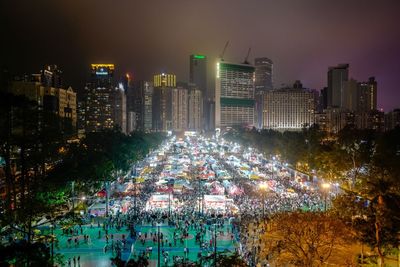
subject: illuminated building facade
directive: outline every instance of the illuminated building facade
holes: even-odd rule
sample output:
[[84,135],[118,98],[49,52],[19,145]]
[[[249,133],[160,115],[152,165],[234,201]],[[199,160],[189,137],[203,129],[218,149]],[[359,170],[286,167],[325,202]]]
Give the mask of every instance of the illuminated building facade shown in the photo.
[[111,129],[115,126],[113,105],[114,105],[114,95],[115,90],[114,83],[114,64],[91,64],[91,81],[85,86],[82,102],[79,106],[84,109],[84,116],[80,119],[84,119],[83,128],[85,132],[95,132],[104,129]]
[[153,87],[152,82],[140,80],[141,81],[134,81],[133,86],[129,88],[128,95],[129,99],[128,126],[128,132],[131,132],[135,130],[152,130],[152,101]]
[[153,88],[153,83],[151,82],[146,81],[145,83],[144,81],[144,92],[143,111],[143,130],[148,131],[149,131],[153,128],[152,119],[152,110]]
[[203,129],[203,102],[202,91],[196,88],[197,87],[193,87],[189,89],[188,106],[188,129],[190,130],[194,130],[199,131]]
[[374,77],[370,77],[367,82],[362,82],[358,84],[359,89],[359,110],[365,112],[375,110],[377,110],[377,82]]
[[215,128],[241,125],[250,126],[254,126],[254,72],[255,70],[253,66],[245,64],[237,64],[221,61],[217,63],[217,70],[215,90]]
[[285,88],[267,91],[264,95],[264,106],[263,110],[264,126],[265,129],[272,129],[284,131],[285,130],[301,130],[302,128],[311,126],[314,122],[314,117],[316,105],[315,104],[315,97],[312,91],[305,89],[300,86],[294,86],[294,88]]
[[172,130],[172,89],[176,87],[176,76],[172,74],[167,74],[164,73],[160,74],[154,75],[153,82],[154,87],[153,87],[152,110],[152,125],[154,130],[159,131],[165,131]]
[[22,95],[33,101],[37,102],[39,107],[47,111],[50,111],[56,114],[61,118],[70,119],[72,124],[72,128],[76,128],[77,120],[77,98],[76,94],[71,87],[67,89],[44,86],[42,83],[33,81],[14,81],[9,88],[10,92],[16,95]]
[[172,91],[171,103],[172,105],[172,130],[177,131],[182,131],[187,129],[188,123],[188,89],[181,86],[179,86],[176,88],[171,89]]

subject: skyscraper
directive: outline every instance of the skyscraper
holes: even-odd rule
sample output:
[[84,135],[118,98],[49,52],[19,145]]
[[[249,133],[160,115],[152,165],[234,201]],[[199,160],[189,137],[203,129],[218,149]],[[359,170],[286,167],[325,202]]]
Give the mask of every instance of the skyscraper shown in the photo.
[[253,66],[246,64],[237,64],[220,61],[217,63],[215,92],[215,128],[240,125],[253,126],[254,124],[254,72],[255,70]]
[[125,90],[122,83],[120,83],[119,86],[114,89],[113,95],[112,99],[113,99],[112,107],[114,124],[119,127],[120,127],[122,133],[127,133],[127,120],[126,101],[126,97]]
[[202,91],[203,95],[205,95],[207,91],[207,57],[204,55],[203,55],[194,54],[190,55],[190,63],[189,82],[196,85],[199,90]]
[[153,128],[152,115],[152,109],[153,90],[153,83],[151,82],[146,82],[148,81],[144,82],[144,89],[143,114],[143,130],[148,131],[152,129]]
[[153,129],[157,131],[165,131],[172,130],[172,88],[176,88],[176,76],[172,74],[167,74],[164,73],[160,74],[154,75],[153,84],[154,84],[153,93],[152,111],[153,123]]
[[195,54],[191,54],[190,57],[189,83],[195,85],[197,89],[201,92],[201,97],[205,99],[202,102],[203,106],[201,109],[203,112],[201,121],[205,123],[200,127],[210,129],[210,117],[213,115],[210,111],[214,97],[209,87],[208,89],[207,70],[207,58],[205,55]]
[[188,129],[192,130],[196,130],[199,131],[203,129],[203,102],[202,91],[198,89],[194,86],[194,87],[189,88],[188,113]]
[[273,89],[273,63],[271,59],[264,57],[260,58],[255,58],[255,91],[256,95],[259,91],[265,91]]
[[328,76],[327,99],[327,107],[337,107],[342,108],[344,104],[344,82],[348,80],[349,72],[349,64],[340,64],[335,67],[329,67],[328,72]]
[[255,126],[258,128],[263,128],[263,105],[264,93],[269,90],[273,90],[273,62],[269,58],[263,57],[261,58],[255,58]]
[[377,82],[374,77],[370,77],[368,81],[369,82],[362,82],[358,84],[359,88],[359,110],[364,112],[373,110],[377,110]]
[[357,81],[353,79],[349,79],[348,81],[344,81],[343,86],[344,90],[343,91],[343,99],[342,108],[353,112],[358,111],[359,105],[359,87]]
[[186,130],[188,126],[188,89],[182,86],[178,86],[177,88],[172,88],[172,98],[171,96],[172,102],[171,100],[172,108],[172,129],[176,131],[179,131]]
[[85,114],[78,117],[85,122],[79,123],[84,127],[80,127],[86,132],[93,132],[108,128],[108,129],[113,128],[115,124],[114,119],[114,113],[113,109],[114,99],[113,95],[115,91],[113,76],[114,76],[114,64],[91,64],[91,77],[90,82],[86,85],[80,102],[79,107],[83,109],[82,114]]

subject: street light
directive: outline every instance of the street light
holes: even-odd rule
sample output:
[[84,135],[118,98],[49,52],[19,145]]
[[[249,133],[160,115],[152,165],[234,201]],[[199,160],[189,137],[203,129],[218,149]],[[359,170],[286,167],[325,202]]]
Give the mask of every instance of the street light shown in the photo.
[[263,218],[265,218],[265,194],[268,188],[268,184],[264,182],[259,184],[259,187],[262,192],[262,206]]
[[323,182],[322,187],[324,191],[324,209],[326,213],[327,207],[327,196],[331,185],[328,183],[324,183]]

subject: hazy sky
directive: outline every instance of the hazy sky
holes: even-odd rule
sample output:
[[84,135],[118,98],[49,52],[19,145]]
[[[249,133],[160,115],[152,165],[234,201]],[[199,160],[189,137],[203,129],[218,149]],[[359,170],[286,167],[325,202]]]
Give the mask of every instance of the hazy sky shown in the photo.
[[189,53],[200,53],[208,55],[211,68],[228,39],[230,44],[225,54],[225,61],[243,61],[249,47],[253,48],[249,59],[259,56],[265,56],[274,60],[274,83],[277,88],[283,83],[290,84],[299,78],[305,87],[320,89],[325,86],[328,66],[344,63],[350,63],[350,76],[360,81],[374,75],[378,82],[378,106],[386,111],[400,106],[400,1],[370,0],[308,0],[276,1],[258,0],[179,0],[67,0],[32,0],[10,1],[0,0],[1,50],[0,64],[7,67],[13,73],[30,73],[39,70],[44,63],[57,63],[64,71],[67,83],[79,88],[85,83],[90,63],[104,62],[115,63],[120,74],[129,71],[138,79],[149,79],[154,73],[162,71],[175,73],[178,80],[188,81]]

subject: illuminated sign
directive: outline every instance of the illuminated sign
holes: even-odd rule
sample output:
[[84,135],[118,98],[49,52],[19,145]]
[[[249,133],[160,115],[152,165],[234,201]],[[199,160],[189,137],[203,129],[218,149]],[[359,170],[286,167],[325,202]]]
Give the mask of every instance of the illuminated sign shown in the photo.
[[108,68],[110,70],[114,70],[114,64],[91,64],[91,68],[94,69],[104,68]]
[[96,75],[108,75],[108,72],[106,71],[96,71]]
[[194,55],[194,58],[199,59],[205,59],[205,56],[203,55]]

